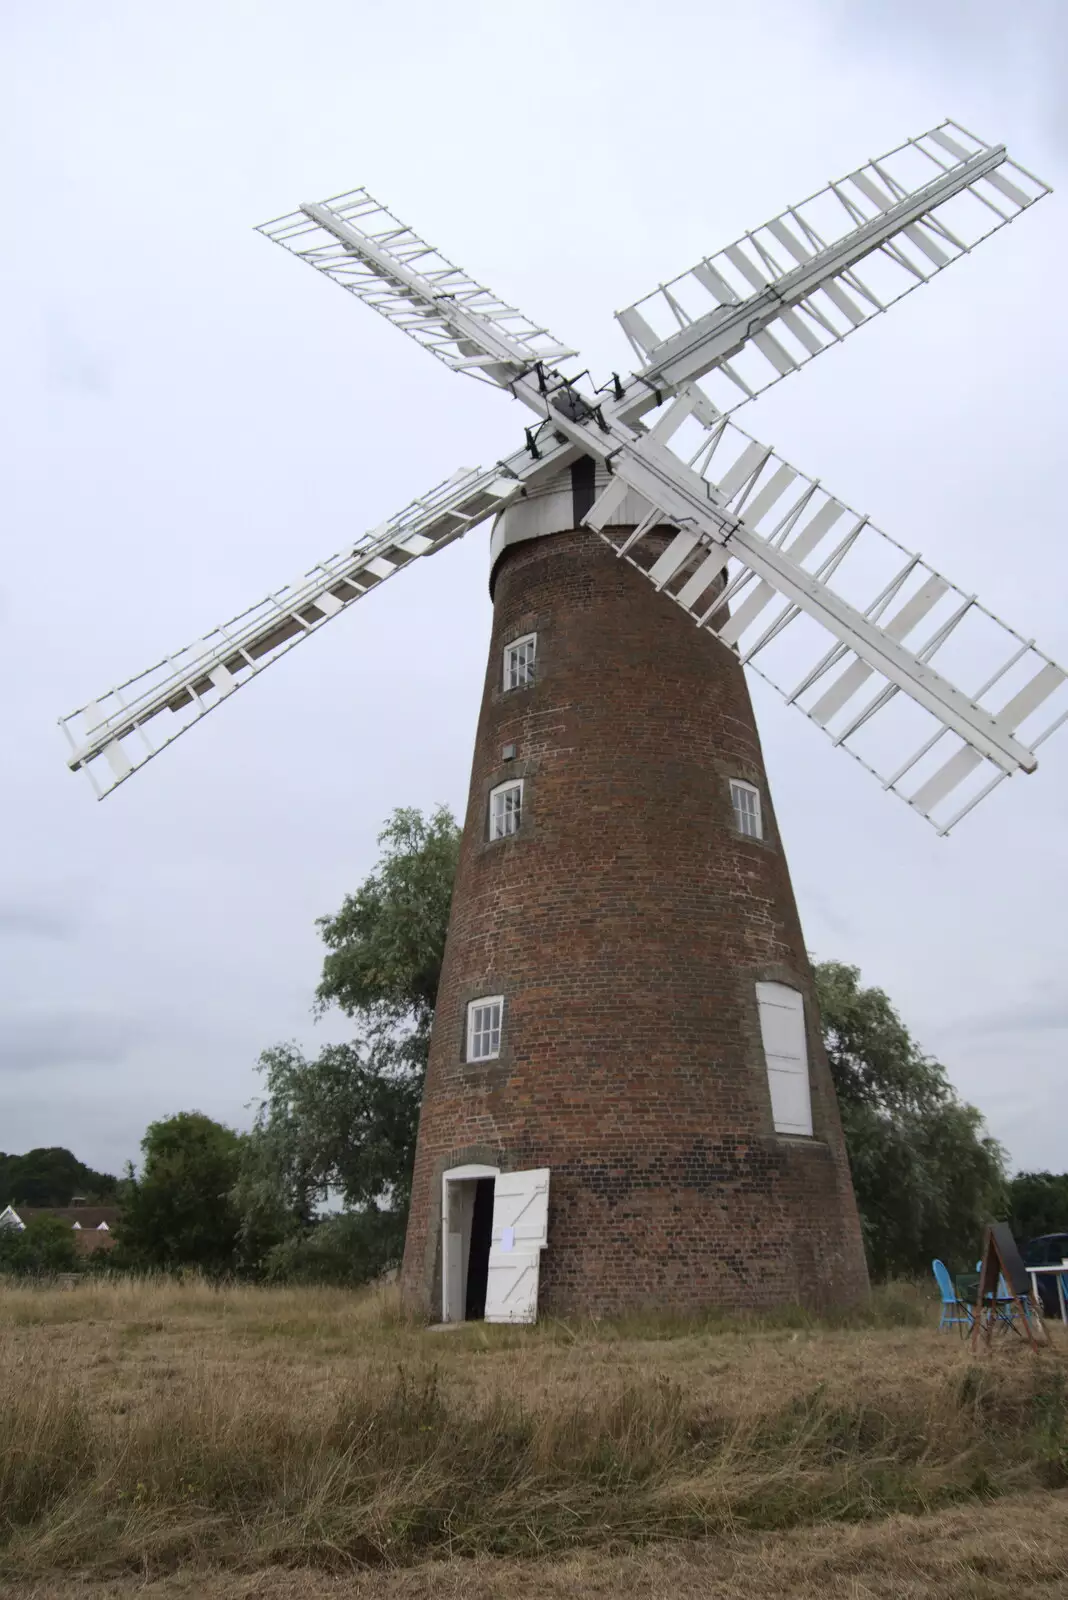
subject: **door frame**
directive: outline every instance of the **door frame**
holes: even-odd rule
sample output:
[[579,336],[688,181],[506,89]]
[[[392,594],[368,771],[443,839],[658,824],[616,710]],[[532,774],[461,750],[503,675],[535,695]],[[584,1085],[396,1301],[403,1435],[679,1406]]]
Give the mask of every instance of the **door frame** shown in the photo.
[[[444,1170],[442,1175],[441,1218],[441,1322],[465,1321],[467,1316],[449,1317],[451,1281],[449,1231],[450,1185],[473,1181],[483,1178],[496,1178],[500,1176],[500,1168],[482,1163],[469,1163]],[[470,1234],[468,1226],[465,1249],[470,1250]],[[466,1275],[461,1264],[461,1288]],[[458,1303],[463,1304],[463,1297],[461,1293]]]

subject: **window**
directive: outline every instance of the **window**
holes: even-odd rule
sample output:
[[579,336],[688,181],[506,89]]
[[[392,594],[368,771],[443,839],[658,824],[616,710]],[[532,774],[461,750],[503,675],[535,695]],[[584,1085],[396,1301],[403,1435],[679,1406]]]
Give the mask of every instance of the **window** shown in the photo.
[[473,1000],[468,1007],[467,1040],[467,1061],[477,1061],[499,1057],[503,1004],[503,997],[498,996]]
[[503,685],[504,691],[530,686],[535,680],[536,634],[530,634],[512,642],[505,647]]
[[781,984],[761,982],[755,986],[768,1076],[774,1125],[776,1132],[811,1136],[813,1131],[803,997],[800,992]]
[[490,793],[489,837],[491,841],[513,835],[518,831],[521,821],[523,780],[515,780],[497,786]]
[[732,803],[737,830],[744,835],[759,839],[763,838],[761,803],[758,789],[749,783],[732,779],[730,785]]

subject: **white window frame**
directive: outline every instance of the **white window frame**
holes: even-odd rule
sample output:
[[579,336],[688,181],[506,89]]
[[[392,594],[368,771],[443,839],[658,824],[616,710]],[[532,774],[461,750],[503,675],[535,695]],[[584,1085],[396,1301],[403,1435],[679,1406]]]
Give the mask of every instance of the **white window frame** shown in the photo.
[[[537,633],[533,632],[508,642],[504,647],[502,687],[505,693],[532,686],[536,679],[537,643]],[[511,682],[512,672],[512,654],[527,645],[531,646],[530,658],[524,669],[529,673],[522,681]]]
[[757,982],[756,995],[770,1095],[774,1128],[777,1133],[806,1137],[813,1137],[811,1085],[803,993],[790,986],[773,982]]
[[[471,1062],[481,1062],[498,1058],[500,1054],[500,1045],[503,1029],[504,999],[502,995],[480,997],[468,1003],[467,1012],[466,1043],[466,1061]],[[483,1033],[487,1033],[491,1040],[494,1030],[491,1023],[488,1029],[483,1029],[476,1026],[479,1011],[489,1010],[495,1006],[499,1008],[496,1028],[497,1042],[495,1047],[475,1054],[476,1041]]]
[[[761,796],[758,787],[745,780],[732,778],[730,782],[731,801],[736,830],[741,836],[763,840],[764,834]],[[736,793],[752,797],[755,803],[752,810],[737,804]],[[755,822],[755,830],[741,824],[744,818]]]
[[[510,779],[494,787],[489,793],[489,838],[490,842],[514,836],[522,826],[524,784],[522,779]],[[495,808],[495,799],[511,791],[518,791],[519,800],[518,815],[513,811],[503,811],[498,819]],[[503,826],[514,817],[514,826]],[[503,824],[498,832],[497,826],[498,820]]]

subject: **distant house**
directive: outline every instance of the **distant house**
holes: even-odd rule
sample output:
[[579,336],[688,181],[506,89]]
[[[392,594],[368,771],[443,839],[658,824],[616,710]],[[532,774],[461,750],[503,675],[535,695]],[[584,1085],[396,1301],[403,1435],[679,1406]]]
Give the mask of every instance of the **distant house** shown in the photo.
[[0,1227],[23,1229],[29,1221],[37,1217],[54,1216],[66,1221],[76,1233],[76,1245],[80,1253],[86,1254],[113,1248],[115,1241],[113,1230],[119,1219],[119,1208],[115,1206],[97,1206],[77,1204],[64,1207],[33,1207],[8,1205],[0,1214]]

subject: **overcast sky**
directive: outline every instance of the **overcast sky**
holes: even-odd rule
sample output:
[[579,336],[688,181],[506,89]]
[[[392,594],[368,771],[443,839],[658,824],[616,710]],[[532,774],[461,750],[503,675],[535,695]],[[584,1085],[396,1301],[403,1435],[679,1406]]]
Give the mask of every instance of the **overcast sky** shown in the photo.
[[[376,4],[320,0],[188,0],[184,6],[9,0],[0,9],[0,139],[4,203],[0,282],[5,354],[0,660],[3,729],[0,868],[0,1150],[62,1143],[95,1167],[118,1170],[152,1118],[193,1107],[244,1126],[261,1049],[291,1037],[310,1049],[345,1028],[310,1016],[322,951],[314,926],[372,867],[380,824],[396,805],[464,807],[489,625],[486,529],[411,569],[291,655],[102,803],[67,769],[57,718],[241,610],[460,467],[486,464],[515,447],[524,418],[504,396],[450,374],[394,329],[251,230],[299,203],[364,184],[448,254],[582,350],[599,378],[630,359],[610,313],[844,171],[951,116],[1055,185],[1065,185],[1068,14],[1058,0],[1020,4],[635,0]],[[1044,748],[1039,774],[1006,784],[945,841],[758,682],[753,691],[807,940],[815,955],[849,960],[885,990],[1020,1166],[1066,1168],[1068,734]],[[1068,244],[1068,200],[1057,192],[937,280],[746,411],[739,421],[1068,662],[1062,441],[1068,337],[1055,264]]]

